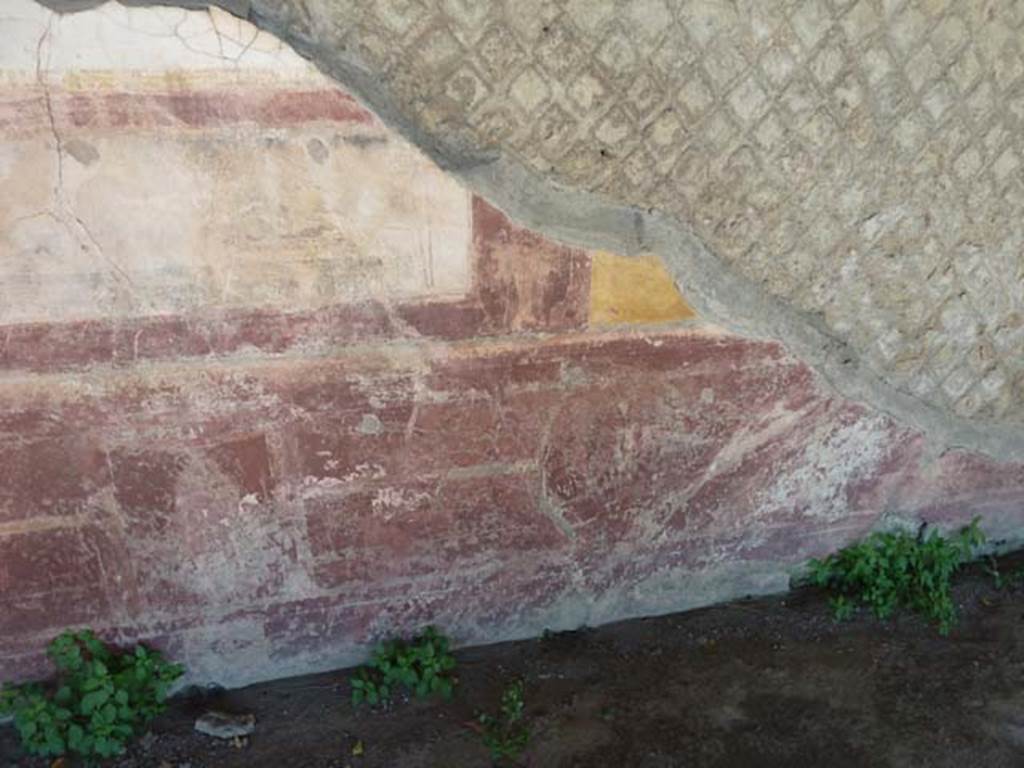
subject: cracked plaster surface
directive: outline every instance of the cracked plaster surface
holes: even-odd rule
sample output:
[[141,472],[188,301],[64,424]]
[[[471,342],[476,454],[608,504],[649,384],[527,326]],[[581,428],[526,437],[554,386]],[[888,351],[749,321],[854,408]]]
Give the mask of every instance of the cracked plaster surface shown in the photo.
[[[846,393],[925,428],[942,442],[1009,456],[1024,452],[1024,224],[1024,57],[1021,44],[1024,4],[1011,0],[526,0],[486,3],[462,0],[226,0],[219,4],[279,35],[356,93],[450,169],[514,214],[548,233],[627,251],[660,250],[705,313],[742,331],[781,337]],[[48,0],[46,4],[66,10],[96,3]]]
[[[66,18],[28,0],[10,0],[2,20],[6,40],[0,51],[0,259],[0,323],[65,321],[251,307],[299,310],[372,297],[383,302],[407,297],[463,295],[469,287],[470,196],[457,181],[439,171],[423,154],[388,130],[281,40],[215,7],[203,12],[173,8],[133,9],[113,4]],[[298,120],[325,101],[338,120]],[[248,172],[253,183],[237,183]]]

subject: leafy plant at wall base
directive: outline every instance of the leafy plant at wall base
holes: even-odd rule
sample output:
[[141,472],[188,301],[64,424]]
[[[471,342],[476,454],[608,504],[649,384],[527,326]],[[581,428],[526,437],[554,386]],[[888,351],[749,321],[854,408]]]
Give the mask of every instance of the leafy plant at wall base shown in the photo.
[[30,754],[56,756],[71,753],[88,759],[112,757],[123,753],[126,744],[138,730],[164,709],[167,690],[183,673],[183,667],[165,661],[159,652],[138,645],[131,652],[117,653],[110,649],[89,630],[64,633],[50,643],[48,653],[57,668],[57,677],[49,684],[29,684],[0,688],[0,715],[12,715],[24,749]]
[[356,672],[351,682],[353,704],[367,703],[371,705],[377,705],[388,701],[396,689],[401,687],[421,698],[431,695],[438,695],[446,699],[451,698],[456,680],[452,673],[456,666],[456,661],[450,651],[450,640],[431,626],[410,641],[390,640],[377,647],[370,662]]
[[996,589],[1000,590],[1012,587],[1016,587],[1024,583],[1024,572],[1020,569],[1008,572],[1003,572],[1000,568],[998,562],[993,556],[988,556],[985,571],[993,580]]
[[867,606],[881,619],[889,618],[897,608],[905,608],[918,613],[937,623],[941,634],[948,634],[955,620],[956,613],[950,592],[951,578],[961,565],[970,559],[975,548],[985,542],[977,519],[948,539],[933,529],[926,537],[923,529],[916,536],[906,532],[875,533],[858,543],[820,560],[810,561],[810,577],[815,584],[832,592],[830,605],[837,621],[849,618],[859,605]]
[[529,726],[523,722],[524,710],[524,687],[522,681],[517,681],[504,688],[499,714],[496,716],[484,713],[478,717],[479,731],[484,744],[489,750],[493,761],[516,760],[525,749],[529,741],[530,733]]

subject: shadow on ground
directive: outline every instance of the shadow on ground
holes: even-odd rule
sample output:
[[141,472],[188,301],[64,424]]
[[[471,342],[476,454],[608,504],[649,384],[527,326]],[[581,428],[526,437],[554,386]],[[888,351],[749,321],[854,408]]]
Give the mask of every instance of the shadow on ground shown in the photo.
[[[526,682],[527,714],[534,732],[524,764],[538,768],[569,766],[702,767],[942,766],[1024,766],[1024,588],[997,589],[981,569],[973,569],[955,587],[961,620],[947,639],[911,616],[882,624],[866,616],[838,626],[832,622],[821,594],[801,590],[781,598],[743,601],[690,613],[636,621],[459,652],[459,689],[453,703],[399,702],[386,712],[352,709],[345,671],[285,680],[207,697],[179,698],[128,756],[114,764],[121,768],[279,768],[287,766],[318,768],[449,768],[491,765],[486,751],[468,724],[479,710],[495,710],[504,683],[519,678]],[[211,706],[257,714],[258,724],[254,737],[241,748],[193,732],[193,719]],[[19,758],[12,728],[0,728],[0,766],[49,766],[49,762]],[[1002,566],[1004,571],[1023,564],[1019,558]]]

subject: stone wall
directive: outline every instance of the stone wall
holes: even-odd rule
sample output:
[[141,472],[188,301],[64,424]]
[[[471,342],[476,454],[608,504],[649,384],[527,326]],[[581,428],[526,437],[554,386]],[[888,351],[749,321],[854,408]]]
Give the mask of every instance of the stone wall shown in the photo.
[[958,525],[977,514],[994,537],[1019,538],[1024,500],[1024,466],[943,444],[914,426],[847,398],[781,341],[737,335],[694,311],[685,279],[676,281],[659,254],[622,255],[553,239],[517,222],[450,174],[277,39],[224,12],[104,7],[62,18],[27,0],[4,8],[0,81],[0,679],[29,677],[44,670],[41,651],[48,639],[70,624],[95,626],[112,639],[153,641],[187,664],[192,680],[232,684],[359,661],[369,641],[435,622],[463,643],[486,642],[690,607],[749,593],[784,590],[798,565],[889,521]]

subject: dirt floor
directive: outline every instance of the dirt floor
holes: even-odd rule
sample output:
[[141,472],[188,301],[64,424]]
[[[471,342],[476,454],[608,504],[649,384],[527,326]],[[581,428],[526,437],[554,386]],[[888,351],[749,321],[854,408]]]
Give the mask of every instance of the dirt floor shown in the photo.
[[[962,614],[949,638],[910,616],[882,624],[866,616],[840,625],[833,624],[821,594],[807,589],[778,598],[741,601],[719,607],[458,652],[458,690],[452,702],[401,701],[386,711],[352,709],[346,671],[279,681],[230,692],[178,698],[118,768],[286,767],[425,768],[485,767],[492,764],[478,734],[466,725],[482,710],[495,711],[504,683],[519,678],[525,682],[526,712],[533,733],[521,766],[550,767],[784,766],[788,768],[863,766],[985,767],[1024,765],[1024,587],[998,588],[977,568],[960,577],[955,593]],[[257,715],[257,733],[242,747],[194,733],[193,719],[211,707]],[[0,728],[0,766],[49,766],[49,762],[19,758],[12,728]],[[1005,573],[1022,564],[1019,557],[1002,566]]]

